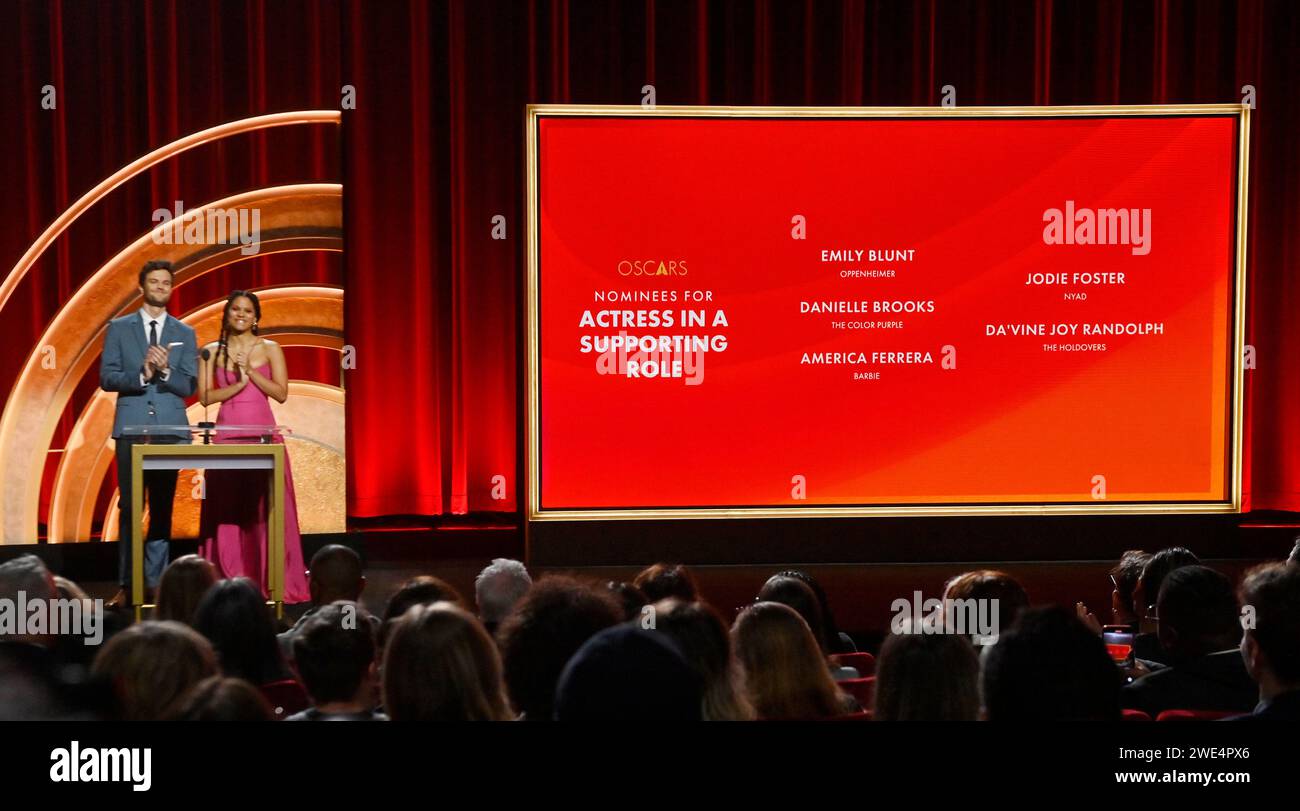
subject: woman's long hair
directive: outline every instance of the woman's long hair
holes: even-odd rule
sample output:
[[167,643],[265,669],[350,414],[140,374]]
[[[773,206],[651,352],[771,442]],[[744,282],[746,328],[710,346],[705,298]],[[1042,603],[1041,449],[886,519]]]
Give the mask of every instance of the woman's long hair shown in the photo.
[[385,710],[393,720],[450,721],[507,720],[511,718],[505,693],[501,662],[496,646],[478,621],[464,610],[447,601],[413,606],[397,621],[384,653],[382,684]]
[[[229,315],[234,302],[239,297],[247,298],[251,303],[255,317],[255,321],[251,331],[255,336],[259,334],[257,323],[261,319],[260,301],[255,293],[245,290],[235,290],[230,293],[223,308],[221,328],[215,362],[217,368],[224,369],[228,359]],[[237,366],[234,370],[235,380],[240,379],[241,374]]]
[[272,621],[260,589],[249,579],[241,577],[218,582],[208,590],[195,612],[194,627],[210,641],[216,650],[224,675],[242,678],[257,686],[288,678],[292,675],[284,661]]
[[761,719],[808,720],[833,717],[847,713],[850,709],[848,699],[837,687],[828,669],[820,647],[808,625],[794,609],[780,603],[758,602],[741,612],[732,631],[738,657],[743,667],[749,699]]
[[912,623],[901,633],[891,634],[883,644],[877,666],[874,714],[875,720],[974,721],[979,712],[978,680],[979,670],[978,657],[966,636],[941,628],[926,628],[923,623]]
[[732,652],[732,646],[726,625],[715,609],[705,603],[668,600],[656,604],[657,621],[656,628],[672,638],[688,663],[700,677],[704,687],[702,702],[702,717],[706,720],[732,721],[753,719],[755,713],[743,691],[743,674]]

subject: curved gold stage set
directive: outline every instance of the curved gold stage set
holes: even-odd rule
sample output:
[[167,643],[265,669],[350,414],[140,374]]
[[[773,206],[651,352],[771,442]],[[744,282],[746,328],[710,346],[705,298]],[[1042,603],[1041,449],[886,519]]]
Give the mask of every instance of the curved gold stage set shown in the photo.
[[[49,543],[91,542],[96,502],[115,452],[111,435],[115,396],[99,389],[81,408],[64,448],[53,447],[57,426],[85,374],[97,365],[108,322],[142,306],[136,272],[150,258],[173,262],[177,287],[244,259],[246,247],[237,240],[200,244],[157,244],[153,227],[106,261],[63,306],[34,347],[24,347],[29,357],[0,415],[0,541],[7,545],[36,543],[42,523]],[[294,432],[286,442],[295,476],[301,528],[304,533],[342,532],[345,528],[345,446],[343,386],[292,379],[287,403],[272,405],[277,421]],[[190,209],[167,228],[182,228],[215,210],[256,209],[261,217],[255,256],[298,251],[343,251],[342,186],[329,183],[305,183],[254,189]],[[0,285],[0,316],[19,284],[47,249],[78,219],[124,182],[186,151],[244,133],[291,125],[340,125],[339,111],[311,110],[251,117],[200,131],[156,149],[114,173],[76,201],[40,235]],[[259,333],[284,345],[343,350],[343,290],[337,286],[303,285],[286,278],[283,283],[257,290],[263,308]],[[175,538],[197,536],[199,482],[195,471],[183,471],[179,478],[173,524]],[[199,347],[218,338],[224,298],[176,316],[195,329]],[[60,454],[46,515],[40,515],[42,478],[49,454]],[[101,517],[104,540],[116,540],[118,497],[115,491]],[[196,403],[187,409],[191,424],[204,419],[204,408]]]

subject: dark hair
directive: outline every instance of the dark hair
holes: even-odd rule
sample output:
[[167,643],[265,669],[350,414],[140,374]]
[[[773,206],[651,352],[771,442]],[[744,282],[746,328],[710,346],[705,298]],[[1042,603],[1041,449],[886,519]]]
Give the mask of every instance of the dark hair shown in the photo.
[[96,656],[93,667],[94,674],[111,682],[122,720],[164,720],[174,716],[192,688],[203,679],[217,673],[217,662],[211,645],[193,629],[180,623],[168,621],[144,621],[136,624],[115,635]]
[[1194,657],[1235,646],[1240,640],[1241,630],[1237,603],[1232,584],[1227,577],[1208,567],[1196,565],[1180,567],[1166,576],[1159,592],[1157,614],[1160,628],[1159,637],[1163,646],[1171,630],[1176,632],[1175,650],[1170,652],[1181,656]]
[[193,689],[175,720],[184,721],[274,721],[273,711],[261,691],[243,679],[219,676],[212,676],[202,681]]
[[633,584],[642,591],[648,603],[654,603],[667,598],[675,598],[690,602],[698,600],[698,589],[693,576],[685,566],[678,564],[656,563],[641,571],[634,579]]
[[1201,562],[1197,556],[1184,547],[1172,547],[1157,552],[1150,557],[1143,568],[1139,581],[1145,605],[1134,606],[1136,612],[1140,617],[1145,615],[1147,608],[1157,600],[1161,585],[1166,576],[1174,570],[1183,566],[1197,565]]
[[170,261],[164,260],[150,260],[145,263],[138,275],[138,283],[139,287],[144,288],[147,275],[155,270],[166,270],[173,279],[175,274],[174,266]]
[[609,581],[607,587],[620,602],[623,609],[624,619],[629,621],[640,617],[642,610],[648,603],[645,594],[638,588],[630,583],[623,581]]
[[703,686],[702,711],[704,720],[751,720],[755,713],[744,695],[740,666],[733,656],[728,627],[715,609],[702,602],[687,603],[669,599],[656,605],[656,629],[671,637],[682,656],[700,678]]
[[284,662],[270,615],[260,590],[251,580],[241,577],[221,581],[212,587],[200,602],[194,617],[194,627],[210,641],[217,652],[223,673],[228,676],[241,678],[260,686],[291,676]]
[[824,656],[828,651],[828,644],[823,617],[814,591],[802,580],[782,575],[775,575],[767,580],[756,597],[756,602],[776,602],[793,608],[805,621]]
[[702,720],[702,680],[685,660],[669,636],[628,623],[605,629],[584,643],[567,664],[556,685],[555,718],[561,721],[641,721],[663,723]]
[[324,604],[338,600],[355,601],[359,598],[364,582],[362,565],[360,557],[352,548],[339,544],[329,544],[320,548],[312,557],[309,564],[310,582],[318,585],[320,602]]
[[840,639],[841,632],[834,618],[827,595],[818,581],[809,574],[801,570],[784,570],[776,574],[780,576],[794,578],[804,583],[812,590],[818,601],[822,619],[827,653],[841,653],[856,652],[845,645]]
[[497,635],[503,659],[505,681],[513,707],[530,720],[549,720],[552,716],[557,683],[566,663],[586,641],[600,631],[623,621],[623,610],[611,592],[603,586],[563,575],[547,575],[538,580],[502,623]]
[[1287,563],[1268,563],[1251,568],[1242,579],[1238,592],[1241,605],[1252,607],[1254,612],[1254,629],[1247,630],[1266,658],[1270,669],[1279,680],[1291,684],[1300,683],[1300,568]]
[[215,566],[203,557],[191,554],[176,559],[163,571],[158,588],[158,602],[155,610],[157,619],[178,621],[187,624],[192,624],[197,607],[207,592],[219,579]]
[[1029,605],[1029,598],[1026,591],[1018,581],[1007,573],[995,570],[976,570],[959,575],[946,582],[944,599],[961,600],[998,600],[998,622],[1000,627],[1009,627]]
[[417,605],[427,605],[439,602],[450,602],[463,607],[464,603],[458,591],[444,580],[431,575],[422,575],[407,580],[398,589],[390,599],[383,614],[379,640],[381,649],[385,646],[395,621],[401,617],[411,608]]
[[1013,628],[1001,634],[996,644],[987,651],[983,660],[982,689],[984,706],[990,720],[1119,720],[1121,677],[1100,638],[1086,627],[1076,615],[1057,605],[1022,611]]
[[458,606],[445,602],[414,606],[398,620],[384,655],[382,685],[385,710],[394,721],[446,721],[509,720],[510,713],[503,686],[501,664],[498,650],[476,617]]
[[1127,550],[1122,555],[1117,563],[1111,568],[1109,572],[1122,605],[1128,606],[1131,610],[1134,592],[1144,569],[1151,556],[1143,550]]
[[[254,335],[258,335],[259,331],[256,321],[261,319],[260,301],[255,293],[245,290],[234,290],[228,296],[222,312],[221,327],[218,343],[218,347],[214,362],[215,368],[224,368],[228,360],[228,338],[229,332],[228,323],[230,312],[236,299],[241,297],[249,299],[255,313],[255,322],[251,330]],[[237,368],[233,371],[237,381],[240,377],[241,372]]]
[[302,683],[315,705],[354,700],[374,660],[376,651],[372,624],[367,613],[353,602],[338,601],[319,608],[293,636],[292,651],[295,665]]
[[876,669],[876,687],[874,697],[874,719],[888,721],[972,721],[978,719],[979,707],[978,683],[979,663],[973,647],[965,635],[946,632],[941,628],[929,629],[916,622],[907,632],[890,634],[882,645]]

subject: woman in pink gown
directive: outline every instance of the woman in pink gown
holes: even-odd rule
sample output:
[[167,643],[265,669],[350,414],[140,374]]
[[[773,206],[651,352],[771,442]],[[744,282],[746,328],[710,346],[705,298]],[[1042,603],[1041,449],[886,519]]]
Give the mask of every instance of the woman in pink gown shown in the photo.
[[[260,304],[254,292],[232,291],[224,307],[221,338],[207,347],[208,357],[200,366],[199,399],[205,405],[220,403],[216,425],[274,426],[276,422],[268,401],[271,396],[283,404],[288,394],[287,374],[283,352],[277,343],[257,337]],[[209,470],[205,475],[205,488],[200,521],[200,554],[214,563],[223,578],[246,576],[266,589],[268,540],[265,480],[262,473],[236,470]],[[285,455],[285,597],[287,604],[310,600],[303,558],[290,463]],[[212,441],[220,443],[257,442],[257,438],[218,432]],[[272,441],[283,443],[278,435]]]

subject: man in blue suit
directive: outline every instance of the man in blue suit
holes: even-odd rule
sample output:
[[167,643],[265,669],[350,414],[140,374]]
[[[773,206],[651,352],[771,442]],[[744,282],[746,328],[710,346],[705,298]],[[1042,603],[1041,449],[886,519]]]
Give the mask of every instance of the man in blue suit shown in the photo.
[[[109,322],[100,367],[100,387],[118,394],[112,435],[115,440],[119,494],[119,593],[111,599],[109,605],[129,605],[132,574],[130,565],[131,447],[143,437],[122,434],[125,428],[135,426],[188,424],[184,400],[195,392],[197,381],[197,353],[195,331],[166,312],[172,291],[173,269],[169,261],[148,261],[138,275],[144,303],[140,310]],[[145,576],[148,589],[155,589],[168,560],[172,507],[178,471],[145,471],[143,479],[150,516],[145,545]],[[153,435],[151,442],[189,443],[190,432],[177,430],[174,434]]]

